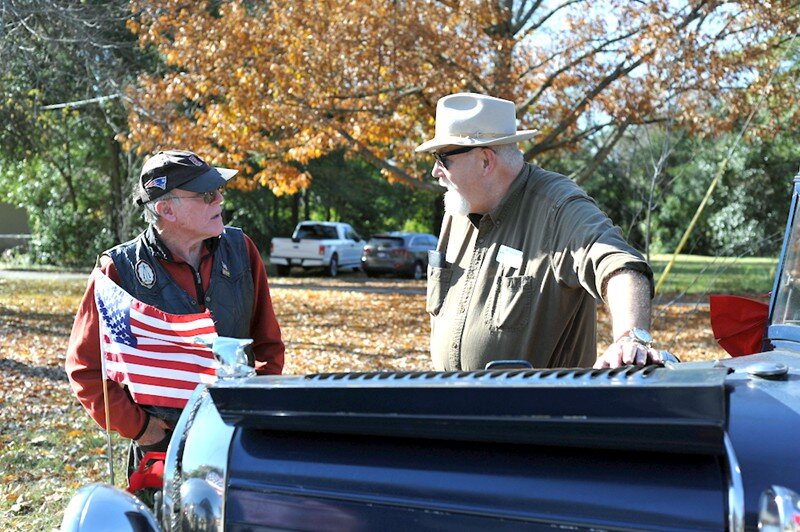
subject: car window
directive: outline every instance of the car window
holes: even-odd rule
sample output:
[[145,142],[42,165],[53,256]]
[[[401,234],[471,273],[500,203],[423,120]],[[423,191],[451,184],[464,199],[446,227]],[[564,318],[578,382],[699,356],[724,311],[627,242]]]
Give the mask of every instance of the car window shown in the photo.
[[334,239],[338,238],[337,232],[335,226],[328,226],[320,224],[311,224],[298,227],[295,238],[300,239],[310,239],[315,240],[330,239]]
[[402,238],[396,237],[374,237],[369,240],[367,245],[376,248],[380,248],[387,249],[403,247],[403,242]]
[[353,240],[357,242],[361,241],[361,237],[354,231],[350,229],[346,230],[345,238],[348,239]]

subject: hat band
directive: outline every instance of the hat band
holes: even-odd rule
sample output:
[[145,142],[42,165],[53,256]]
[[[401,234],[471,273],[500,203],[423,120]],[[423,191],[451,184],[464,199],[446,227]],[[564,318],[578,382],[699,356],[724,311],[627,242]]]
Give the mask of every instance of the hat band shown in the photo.
[[461,134],[451,133],[443,135],[441,136],[446,136],[464,138],[475,138],[479,139],[486,138],[498,138],[510,136],[517,134],[516,130],[515,132],[509,133],[489,133],[485,132],[465,133]]

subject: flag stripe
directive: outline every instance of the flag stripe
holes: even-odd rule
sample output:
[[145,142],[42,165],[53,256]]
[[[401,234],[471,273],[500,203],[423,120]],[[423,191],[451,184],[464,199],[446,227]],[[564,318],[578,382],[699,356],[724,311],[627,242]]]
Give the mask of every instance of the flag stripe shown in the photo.
[[115,360],[107,359],[106,363],[109,374],[113,372],[119,372],[128,375],[131,381],[136,381],[141,376],[152,376],[161,378],[165,381],[176,380],[196,384],[202,382],[207,383],[215,381],[215,375],[208,375],[195,372],[160,368],[154,366],[134,364],[129,362],[119,362]]
[[[208,359],[208,348],[200,348],[195,344],[186,344],[178,342],[170,342],[153,338],[140,337],[138,340],[138,345],[136,349],[130,348],[131,350],[140,351],[143,356],[148,356],[158,357],[170,356],[177,357],[179,353],[182,356],[190,356],[207,361],[209,366],[217,364],[214,360]],[[124,351],[129,346],[122,346]]]
[[143,357],[131,354],[115,353],[108,353],[107,361],[125,364],[133,364],[145,367],[150,367],[168,370],[173,370],[214,375],[216,368],[188,362],[184,362],[171,360],[161,360],[151,357]]
[[145,313],[140,312],[132,308],[130,314],[131,320],[139,323],[142,328],[151,328],[160,331],[167,332],[171,332],[181,336],[190,336],[215,332],[215,328],[214,323],[209,314],[205,313],[200,315],[194,314],[188,316],[203,316],[190,322],[171,323],[150,316]]
[[151,386],[164,389],[162,390],[174,390],[173,395],[182,396],[181,390],[193,390],[199,383],[194,383],[178,380],[167,379],[160,377],[130,374],[125,374],[120,372],[116,372],[111,369],[108,374],[113,380],[127,385],[133,394],[137,393],[137,387],[142,386]]
[[[183,343],[182,341],[187,340],[187,337],[176,336],[172,333],[162,334],[152,331],[143,330],[135,325],[135,322],[131,321],[131,333],[137,337],[142,337],[166,341],[166,342],[179,343]],[[189,347],[202,349],[210,352],[208,348],[196,343],[189,343]]]
[[152,363],[160,363],[167,367],[172,363],[192,365],[196,366],[201,370],[208,368],[214,369],[218,366],[217,362],[206,357],[199,353],[182,350],[180,346],[170,345],[148,346],[147,350],[143,349],[134,349],[124,345],[116,344],[109,344],[106,349],[108,359],[115,357],[120,360],[124,360],[126,357],[135,356],[152,361]]
[[132,398],[135,394],[135,401],[140,404],[172,408],[183,409],[188,401],[188,397],[172,398],[157,394],[151,394],[135,393],[131,392]]
[[213,320],[209,311],[207,310],[201,313],[189,314],[173,314],[167,313],[156,308],[134,299],[131,307],[134,312],[153,318],[157,321],[164,323],[169,323],[178,327],[181,324],[192,323],[200,321],[204,318],[209,319],[213,325]]

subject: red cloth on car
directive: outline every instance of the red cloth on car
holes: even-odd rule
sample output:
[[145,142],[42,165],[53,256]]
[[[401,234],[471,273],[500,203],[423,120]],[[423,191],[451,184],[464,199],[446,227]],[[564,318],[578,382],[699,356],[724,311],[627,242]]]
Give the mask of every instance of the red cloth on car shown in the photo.
[[710,319],[714,337],[718,342],[731,356],[736,357],[761,352],[764,334],[766,330],[769,308],[767,304],[751,299],[739,296],[727,295],[711,295],[709,299],[710,305]]

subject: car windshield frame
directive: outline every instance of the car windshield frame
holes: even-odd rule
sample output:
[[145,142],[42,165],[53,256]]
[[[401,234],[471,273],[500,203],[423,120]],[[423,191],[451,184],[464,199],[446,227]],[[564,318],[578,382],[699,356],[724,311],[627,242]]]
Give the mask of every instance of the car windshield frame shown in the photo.
[[792,200],[779,262],[780,271],[776,274],[770,303],[769,316],[766,338],[768,344],[775,348],[784,348],[795,344],[794,349],[800,349],[800,219],[798,215],[800,191],[800,175],[794,181]]

